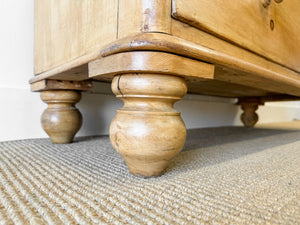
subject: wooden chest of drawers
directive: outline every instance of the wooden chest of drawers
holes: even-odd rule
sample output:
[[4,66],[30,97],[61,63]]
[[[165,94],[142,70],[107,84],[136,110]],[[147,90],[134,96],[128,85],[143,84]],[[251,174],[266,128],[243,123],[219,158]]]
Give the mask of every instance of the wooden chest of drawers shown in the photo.
[[296,0],[248,0],[244,1],[206,0],[54,0],[45,1],[38,0],[35,3],[35,76],[30,80],[32,91],[41,91],[41,97],[49,106],[42,116],[42,125],[54,143],[70,143],[81,124],[81,115],[74,105],[80,98],[80,91],[91,90],[91,79],[112,83],[112,89],[116,96],[124,101],[124,107],[118,111],[110,129],[110,136],[113,147],[122,155],[132,173],[142,176],[153,176],[162,174],[172,158],[179,153],[185,141],[186,133],[184,124],[179,113],[173,108],[173,104],[184,96],[186,92],[208,95],[239,98],[239,103],[244,111],[241,118],[246,126],[254,126],[258,119],[256,112],[259,105],[263,105],[265,101],[294,100],[300,98],[300,2]]

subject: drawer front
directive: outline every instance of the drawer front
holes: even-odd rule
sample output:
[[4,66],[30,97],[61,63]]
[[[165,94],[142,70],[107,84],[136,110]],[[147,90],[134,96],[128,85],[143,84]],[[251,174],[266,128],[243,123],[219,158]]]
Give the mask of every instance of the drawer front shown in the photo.
[[172,15],[174,18],[206,31],[242,47],[247,49],[294,70],[300,72],[300,0],[284,0],[279,4],[280,0],[244,0],[172,0]]

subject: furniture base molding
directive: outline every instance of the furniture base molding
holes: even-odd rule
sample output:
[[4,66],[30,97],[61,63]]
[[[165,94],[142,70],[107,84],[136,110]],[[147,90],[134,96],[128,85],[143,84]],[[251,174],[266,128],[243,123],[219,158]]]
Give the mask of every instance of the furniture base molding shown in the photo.
[[241,120],[245,127],[254,127],[257,122],[258,122],[259,118],[258,113],[257,115],[256,110],[258,110],[259,105],[264,105],[264,102],[259,98],[242,98],[241,100],[240,98],[238,104],[241,105],[243,112],[241,115]]
[[46,80],[41,80],[30,84],[31,88],[31,91],[36,92],[44,91],[49,90],[70,90],[87,91],[91,90],[93,88],[93,84],[91,80],[75,81],[64,80],[60,80],[44,79]]
[[110,139],[114,148],[123,158],[132,174],[143,177],[157,176],[162,175],[174,157],[182,150],[186,137],[186,127],[180,115],[173,107],[174,103],[182,98],[187,93],[187,85],[184,79],[173,75],[151,74],[136,74],[130,74],[118,75],[113,78],[112,85],[112,90],[116,96],[124,102],[123,108],[118,111],[110,126]]
[[72,142],[75,135],[81,127],[82,123],[82,116],[79,110],[74,106],[79,101],[81,97],[81,93],[79,91],[67,90],[53,90],[49,91],[41,91],[41,98],[44,102],[48,104],[48,108],[44,111],[41,117],[41,123],[43,128],[50,138],[52,142],[57,144],[70,143]]

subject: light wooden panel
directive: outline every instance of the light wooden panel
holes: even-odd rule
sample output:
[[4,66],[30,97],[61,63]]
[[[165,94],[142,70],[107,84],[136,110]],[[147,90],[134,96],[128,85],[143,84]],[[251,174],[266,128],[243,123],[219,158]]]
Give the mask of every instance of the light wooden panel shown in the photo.
[[116,54],[98,59],[89,63],[89,77],[94,79],[105,80],[111,80],[114,76],[119,74],[134,73],[146,73],[169,74],[183,76],[188,80],[195,81],[206,78],[212,79],[214,72],[214,66],[210,64],[168,53],[151,51],[138,51],[134,52],[128,52]]
[[93,87],[92,81],[88,80],[82,81],[76,81],[48,80],[42,80],[31,84],[31,91],[36,91],[55,90],[74,90],[87,91],[92,89]]
[[208,80],[197,81],[191,82],[187,81],[188,87],[188,91],[189,93],[206,95],[212,96],[225,97],[235,98],[239,97],[262,96],[272,96],[277,94],[274,94],[274,93],[258,89],[252,87],[248,87],[244,85],[239,85],[231,83],[219,81],[217,80],[212,80],[206,79]]
[[[257,55],[245,50],[241,51],[234,50],[234,46],[230,47],[228,43],[224,42],[224,48],[226,47],[228,51],[231,47],[234,51],[233,55],[223,52],[221,43],[208,47],[169,35],[157,33],[153,34],[148,33],[117,41],[105,49],[101,52],[102,56],[106,56],[120,52],[129,51],[152,50],[168,52],[177,54],[200,60],[205,62],[214,64],[216,67],[214,77],[216,80],[239,84],[260,89],[271,92],[300,96],[300,74],[287,68],[274,63]],[[218,49],[211,48],[216,46]],[[210,36],[211,38],[215,38],[214,36]],[[200,30],[194,29],[200,32]]]
[[[118,0],[35,0],[35,75],[54,68],[99,49],[106,44],[117,39],[117,20]],[[77,66],[81,65],[80,62]]]
[[119,21],[118,26],[119,30],[118,33],[118,37],[121,38],[126,37],[126,36],[143,32],[155,32],[170,33],[171,19],[171,0],[119,0]]
[[33,83],[42,80],[50,78],[50,79],[63,80],[69,80],[78,81],[87,80],[88,78],[88,65],[87,63],[96,58],[90,58],[90,60],[86,61],[76,60],[69,63],[64,64],[53,69],[51,69],[31,78],[29,82],[29,83]]
[[[300,74],[265,59],[245,49],[239,47],[198,29],[182,22],[174,20],[172,20],[172,26],[171,30],[173,35],[198,45],[192,48],[206,48],[210,50],[209,52],[199,55],[200,59],[216,64],[215,75],[215,79],[228,82],[233,82],[250,86],[252,86],[271,91],[279,91],[283,93],[292,91],[298,95],[299,89]],[[205,58],[212,53],[216,55],[211,58]],[[289,87],[285,86],[286,81],[288,82]]]
[[[225,67],[216,67],[213,65],[192,59],[172,54],[162,52],[144,51],[136,51],[134,52],[127,52],[110,55],[96,60],[89,63],[89,77],[94,79],[101,80],[110,81],[115,75],[122,74],[139,73],[143,74],[147,73],[160,74],[170,74],[184,77],[188,84],[189,92],[193,93],[227,97],[266,96],[271,96],[276,95],[276,92],[283,93],[296,91],[300,94],[299,90],[291,85],[288,89],[285,83],[281,84],[277,79],[270,79],[255,75],[230,69],[225,69]],[[173,48],[171,44],[167,47]]]
[[212,33],[268,58],[274,61],[300,72],[300,15],[300,0],[285,0],[281,3],[277,3],[272,0],[269,6],[263,6],[264,0],[208,0],[172,0],[173,5],[172,10],[172,15],[177,19]]

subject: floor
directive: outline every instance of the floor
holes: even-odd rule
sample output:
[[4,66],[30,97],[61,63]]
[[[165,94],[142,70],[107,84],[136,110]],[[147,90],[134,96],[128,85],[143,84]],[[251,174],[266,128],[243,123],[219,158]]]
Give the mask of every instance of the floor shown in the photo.
[[289,123],[261,125],[256,128],[232,127],[209,128],[189,130],[187,140],[184,149],[163,176],[157,178],[143,179],[131,175],[120,156],[113,150],[107,136],[78,138],[73,144],[55,145],[47,139],[22,140],[9,142],[0,142],[0,224],[193,224],[209,223],[220,224],[300,224],[300,120]]

